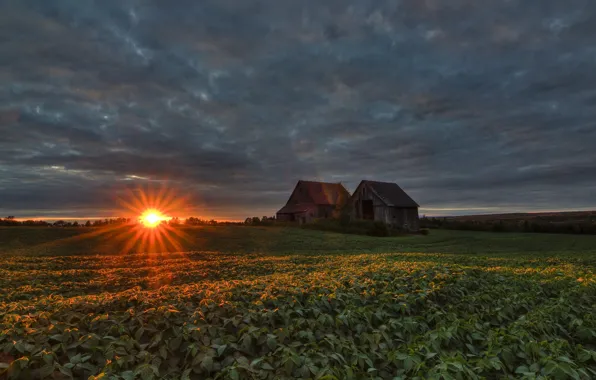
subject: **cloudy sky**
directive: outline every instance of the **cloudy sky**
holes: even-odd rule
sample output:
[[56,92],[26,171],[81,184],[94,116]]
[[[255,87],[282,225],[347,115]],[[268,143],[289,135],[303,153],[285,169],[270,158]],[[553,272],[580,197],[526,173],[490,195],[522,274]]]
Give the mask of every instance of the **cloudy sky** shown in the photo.
[[422,207],[421,212],[431,215],[596,208],[596,3],[592,0],[322,0],[0,0],[0,212],[7,215],[91,217],[121,214],[120,200],[132,190],[166,188],[186,199],[183,214],[240,220],[249,215],[272,215],[285,202],[298,178],[342,182],[352,191],[362,178],[398,182]]

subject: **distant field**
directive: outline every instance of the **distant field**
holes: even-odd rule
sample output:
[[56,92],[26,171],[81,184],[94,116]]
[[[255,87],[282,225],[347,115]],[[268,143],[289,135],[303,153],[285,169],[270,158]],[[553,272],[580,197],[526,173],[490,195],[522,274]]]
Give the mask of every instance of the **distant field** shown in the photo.
[[274,379],[307,378],[330,379],[403,379],[596,378],[596,236],[432,231],[430,236],[381,238],[327,233],[297,229],[246,227],[203,227],[183,229],[176,241],[159,254],[134,253],[147,248],[141,244],[129,244],[133,231],[125,227],[113,230],[41,228],[0,228],[0,373],[22,379],[52,378],[99,379]]
[[571,211],[567,212],[548,212],[526,213],[487,214],[477,215],[469,215],[448,217],[449,219],[465,221],[481,221],[504,220],[521,220],[521,221],[538,219],[552,221],[573,221],[596,220],[596,211]]

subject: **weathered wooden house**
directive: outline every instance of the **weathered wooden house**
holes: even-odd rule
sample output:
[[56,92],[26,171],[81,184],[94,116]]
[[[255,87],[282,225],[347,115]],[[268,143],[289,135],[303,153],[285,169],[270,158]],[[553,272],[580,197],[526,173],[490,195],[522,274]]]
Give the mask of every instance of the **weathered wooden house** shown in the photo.
[[365,180],[361,182],[348,202],[347,206],[350,213],[353,218],[358,219],[381,221],[387,224],[409,230],[419,230],[419,215],[418,211],[419,205],[395,183],[371,181]]
[[346,203],[350,197],[350,194],[341,183],[330,183],[306,181],[301,180],[297,184],[288,201],[284,207],[277,212],[276,216],[277,220],[284,221],[296,221],[302,223],[306,223],[319,218],[330,218],[338,216],[339,211]]

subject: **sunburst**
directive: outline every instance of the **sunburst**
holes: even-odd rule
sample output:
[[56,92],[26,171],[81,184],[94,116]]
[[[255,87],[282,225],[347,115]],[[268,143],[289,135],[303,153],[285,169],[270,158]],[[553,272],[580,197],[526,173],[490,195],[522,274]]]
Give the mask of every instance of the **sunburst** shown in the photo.
[[173,189],[163,186],[158,189],[146,188],[129,189],[126,196],[119,198],[120,203],[130,212],[139,216],[138,222],[120,232],[115,238],[126,241],[121,252],[126,253],[131,252],[145,253],[183,252],[183,242],[190,239],[180,228],[175,228],[167,223],[171,216],[176,214],[185,208],[188,198],[177,194]]
[[145,227],[152,228],[156,227],[161,223],[168,220],[168,218],[162,214],[159,210],[151,209],[147,209],[140,217],[140,221]]

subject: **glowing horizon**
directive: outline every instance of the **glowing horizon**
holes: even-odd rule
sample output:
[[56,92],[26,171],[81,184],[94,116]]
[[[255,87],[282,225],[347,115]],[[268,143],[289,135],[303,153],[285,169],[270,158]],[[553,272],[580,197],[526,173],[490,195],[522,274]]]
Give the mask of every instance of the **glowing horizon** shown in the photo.
[[172,218],[165,215],[158,210],[154,209],[148,209],[141,215],[139,221],[146,227],[150,228],[154,228],[158,226],[161,222],[170,220]]

